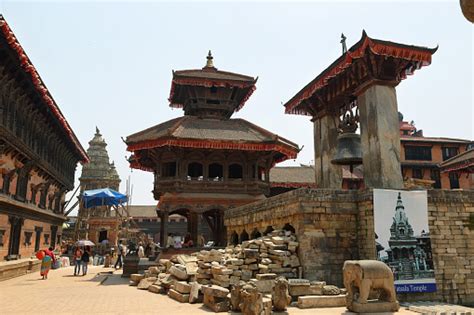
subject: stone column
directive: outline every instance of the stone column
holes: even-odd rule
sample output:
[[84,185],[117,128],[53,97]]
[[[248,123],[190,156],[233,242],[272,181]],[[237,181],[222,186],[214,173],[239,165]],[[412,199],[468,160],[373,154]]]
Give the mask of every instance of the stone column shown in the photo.
[[194,246],[197,246],[198,232],[198,223],[199,217],[197,213],[195,212],[189,212],[188,220],[188,231],[191,235],[191,238],[194,244]]
[[314,140],[315,162],[315,173],[316,183],[318,188],[327,188],[342,189],[342,170],[341,166],[330,163],[336,153],[337,141],[338,133],[335,119],[330,115],[325,116],[314,120]]
[[363,94],[359,95],[357,99],[359,110],[360,119],[361,141],[363,156],[364,178],[366,187],[373,188],[384,188],[399,189],[403,187],[403,182],[400,163],[400,141],[398,113],[396,94],[395,87],[375,85],[366,90]]
[[167,211],[165,211],[161,210],[160,215],[160,239],[161,247],[164,248],[166,247],[167,238],[168,234],[168,218],[169,216]]

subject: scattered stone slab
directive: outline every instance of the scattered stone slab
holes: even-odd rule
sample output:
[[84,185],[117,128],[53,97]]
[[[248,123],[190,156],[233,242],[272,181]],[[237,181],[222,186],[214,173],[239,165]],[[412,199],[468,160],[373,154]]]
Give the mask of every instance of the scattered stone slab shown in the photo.
[[185,294],[189,294],[191,290],[191,284],[190,286],[187,282],[181,281],[179,281],[174,283],[174,290],[178,291],[180,293]]
[[148,287],[148,291],[154,293],[158,294],[160,293],[164,293],[164,288],[162,286],[154,284],[155,285],[151,285]]
[[141,281],[143,279],[144,279],[145,276],[142,274],[131,274],[130,276],[130,280],[133,281],[137,282],[137,283]]
[[346,305],[346,295],[328,296],[318,296],[314,295],[314,296],[309,295],[307,296],[299,296],[298,299],[297,306],[300,308],[313,308],[334,307],[342,307]]
[[463,306],[439,302],[411,302],[407,303],[402,303],[403,306],[408,308],[408,310],[419,313],[426,314],[463,314],[470,315],[474,314],[474,308],[467,307]]
[[197,303],[201,301],[202,301],[200,293],[201,286],[200,284],[196,282],[192,282],[190,285],[189,299],[189,303]]
[[174,265],[170,267],[169,272],[172,275],[178,279],[182,280],[186,280],[188,277],[188,275],[184,266],[180,265]]
[[341,293],[339,288],[337,286],[331,285],[324,285],[322,289],[323,296],[324,295],[339,295]]
[[158,279],[155,277],[148,277],[150,278],[145,278],[140,281],[137,286],[138,289],[144,290],[148,290],[149,286],[150,286]]
[[201,287],[201,291],[205,294],[216,297],[220,297],[225,298],[230,292],[229,290],[223,287],[218,286],[214,285],[209,285],[211,286],[203,286]]
[[173,289],[169,289],[168,294],[169,297],[181,303],[185,303],[189,302],[189,294],[183,294]]

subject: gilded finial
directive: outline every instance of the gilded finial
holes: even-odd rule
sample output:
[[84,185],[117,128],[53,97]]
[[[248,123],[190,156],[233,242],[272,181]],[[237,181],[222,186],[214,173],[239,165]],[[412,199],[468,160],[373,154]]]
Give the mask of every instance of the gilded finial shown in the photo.
[[207,60],[206,64],[206,68],[214,68],[213,59],[213,57],[211,51],[210,49],[206,58]]
[[347,52],[346,39],[347,39],[345,35],[342,32],[341,35],[341,39],[340,43],[342,44],[342,54],[345,54]]

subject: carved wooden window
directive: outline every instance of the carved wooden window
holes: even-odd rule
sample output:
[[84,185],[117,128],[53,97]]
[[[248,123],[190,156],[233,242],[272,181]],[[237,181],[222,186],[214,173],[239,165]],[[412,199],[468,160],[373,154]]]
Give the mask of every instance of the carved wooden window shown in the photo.
[[162,177],[172,177],[176,176],[176,172],[177,168],[176,166],[176,162],[167,162],[162,164]]
[[16,190],[15,198],[21,201],[25,201],[26,199],[27,190],[28,182],[30,175],[31,165],[26,164],[19,170],[18,171],[18,176]]
[[450,184],[450,188],[452,189],[456,189],[460,188],[459,179],[459,174],[455,172],[450,172],[449,174]]
[[431,172],[431,180],[433,180],[436,182],[433,184],[433,188],[440,189],[441,187],[440,171],[437,169],[432,169]]
[[217,163],[213,163],[209,165],[209,170],[208,175],[210,180],[213,181],[217,181],[222,180],[223,176],[223,167],[221,164]]
[[443,161],[444,161],[448,159],[457,155],[458,155],[459,152],[457,147],[442,147],[442,151]]
[[28,246],[31,245],[32,232],[24,232],[25,236],[25,238],[24,245]]
[[0,230],[0,247],[3,247],[4,245],[4,240],[5,230]]
[[229,166],[229,178],[234,179],[239,179],[243,178],[243,169],[241,165],[239,164],[232,164],[230,165]]
[[431,161],[432,159],[431,147],[427,146],[405,146],[405,160],[418,160]]
[[49,239],[50,235],[48,234],[44,234],[44,245],[49,245]]
[[193,162],[188,165],[188,169],[187,176],[188,174],[188,179],[201,179],[202,181],[203,173],[203,166],[201,163]]
[[45,208],[46,208],[47,193],[49,188],[49,185],[44,185],[46,186],[43,186],[40,192],[40,196],[39,207],[44,209]]
[[412,177],[418,179],[422,179],[423,177],[423,173],[421,168],[413,168],[412,171]]

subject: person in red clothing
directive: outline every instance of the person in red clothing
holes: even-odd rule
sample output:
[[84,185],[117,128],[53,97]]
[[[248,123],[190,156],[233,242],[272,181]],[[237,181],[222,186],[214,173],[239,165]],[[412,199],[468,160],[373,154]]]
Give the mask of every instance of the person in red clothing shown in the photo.
[[50,248],[44,250],[44,252],[45,256],[43,257],[41,265],[40,274],[43,278],[43,279],[47,279],[48,277],[49,270],[51,269],[52,263],[53,265],[56,261],[55,255],[54,255],[52,247],[48,247]]

